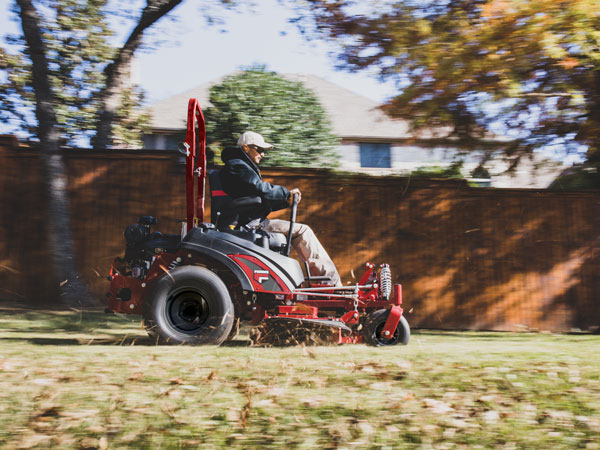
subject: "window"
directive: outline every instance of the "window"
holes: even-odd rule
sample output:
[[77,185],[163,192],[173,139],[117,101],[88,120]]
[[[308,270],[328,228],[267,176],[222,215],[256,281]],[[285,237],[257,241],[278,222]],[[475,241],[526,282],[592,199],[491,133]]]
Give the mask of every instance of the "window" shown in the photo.
[[160,133],[154,134],[142,134],[143,149],[162,150],[178,150],[178,143],[183,142],[186,136],[185,133],[172,134]]
[[390,143],[360,143],[360,161],[361,167],[384,168],[391,168]]

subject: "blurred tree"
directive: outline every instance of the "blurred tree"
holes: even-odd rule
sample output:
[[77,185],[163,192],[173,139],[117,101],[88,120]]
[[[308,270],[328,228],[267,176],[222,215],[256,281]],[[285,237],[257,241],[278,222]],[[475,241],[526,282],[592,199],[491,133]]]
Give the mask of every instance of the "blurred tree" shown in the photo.
[[[126,82],[133,54],[141,45],[144,32],[183,1],[181,0],[146,0],[133,30],[122,47],[115,50],[108,43],[111,34],[107,25],[107,0],[58,0],[50,2],[39,0],[14,0],[14,11],[22,25],[23,36],[9,38],[10,43],[23,46],[21,53],[15,54],[0,48],[0,68],[4,74],[0,81],[0,114],[3,120],[26,132],[39,141],[45,176],[48,211],[49,236],[53,260],[52,266],[58,289],[56,293],[63,303],[73,305],[90,303],[91,299],[86,286],[81,280],[74,261],[69,220],[66,170],[59,150],[62,145],[76,143],[78,138],[94,136],[94,148],[107,148],[114,142],[113,133],[117,131],[116,141],[131,142],[131,130],[139,126],[139,119],[130,113],[139,103],[139,98]],[[235,0],[213,0],[216,4],[231,5]],[[132,8],[127,3],[118,8]]]
[[274,144],[275,148],[269,151],[261,164],[267,166],[312,167],[331,167],[336,165],[337,159],[334,149],[338,140],[333,134],[327,115],[314,93],[306,88],[302,83],[287,80],[272,72],[268,72],[263,68],[253,68],[228,77],[210,89],[210,101],[213,106],[206,110],[207,135],[210,140],[208,144],[212,151],[218,153],[221,148],[235,145],[238,138],[244,131],[255,131],[264,136],[266,141]]
[[[84,2],[73,0],[59,0],[46,7],[42,2],[36,7],[34,2],[27,2],[36,16],[47,63],[47,75],[55,102],[54,109],[60,145],[80,146],[85,144],[97,133],[95,128],[100,127],[100,110],[104,110],[105,92],[115,83],[106,76],[105,70],[116,54],[116,50],[108,42],[114,36],[108,25],[107,0],[91,0]],[[0,87],[0,117],[12,125],[13,130],[39,140],[35,97],[37,90],[33,75],[34,58],[28,55],[28,41],[25,34],[21,36],[8,36],[7,40],[11,45],[12,54],[9,50],[0,49],[0,67],[5,75]],[[111,145],[114,132],[117,144],[133,147],[141,145],[139,134],[147,120],[140,108],[143,97],[138,87],[120,78],[116,100],[112,102],[115,108],[109,133],[105,135]],[[22,2],[16,1],[14,11],[23,23],[20,6]],[[121,70],[129,75],[130,59]],[[36,33],[30,26],[29,33]]]
[[449,127],[451,134],[468,145],[490,131],[511,138],[505,147],[505,154],[514,167],[522,157],[541,147],[558,145],[570,152],[587,151],[588,161],[600,163],[600,2],[596,0],[516,0],[394,1],[362,2],[350,0],[307,0],[309,14],[302,5],[295,20],[308,36],[325,36],[333,38],[341,45],[340,66],[349,70],[376,69],[381,78],[395,80],[401,92],[384,105],[385,111],[391,116],[410,120],[414,127]]

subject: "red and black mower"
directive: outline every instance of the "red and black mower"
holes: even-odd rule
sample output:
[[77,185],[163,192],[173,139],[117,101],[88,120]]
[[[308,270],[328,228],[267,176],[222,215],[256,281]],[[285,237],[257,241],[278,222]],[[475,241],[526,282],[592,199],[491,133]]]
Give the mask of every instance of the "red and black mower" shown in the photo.
[[204,195],[206,172],[204,118],[197,99],[190,99],[188,109],[187,136],[184,144],[186,156],[186,198],[187,220],[183,225],[181,234],[164,234],[151,229],[158,221],[150,216],[144,216],[125,230],[126,248],[124,257],[115,259],[109,275],[108,311],[142,315],[149,335],[161,343],[180,344],[220,344],[233,337],[241,321],[249,320],[256,326],[250,336],[256,345],[287,345],[301,343],[364,343],[375,346],[406,345],[410,337],[410,328],[403,314],[401,284],[393,285],[389,266],[367,263],[365,272],[355,285],[335,288],[322,277],[311,277],[307,266],[305,276],[297,260],[289,257],[291,238],[297,211],[296,198],[292,204],[289,236],[274,236],[259,230],[233,226],[227,219],[246,207],[261,202],[260,197],[230,198],[220,187],[215,173],[210,174],[212,203],[212,222],[204,222]]

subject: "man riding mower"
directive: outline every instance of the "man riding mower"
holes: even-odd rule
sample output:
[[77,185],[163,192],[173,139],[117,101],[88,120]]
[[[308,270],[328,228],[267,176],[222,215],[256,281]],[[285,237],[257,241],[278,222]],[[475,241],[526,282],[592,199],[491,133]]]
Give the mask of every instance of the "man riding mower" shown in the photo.
[[[389,266],[367,263],[365,272],[356,284],[342,287],[335,266],[312,232],[315,242],[307,244],[310,250],[303,250],[298,236],[311,228],[294,223],[301,192],[263,182],[257,165],[267,144],[257,133],[244,133],[238,142],[239,151],[232,154],[221,173],[213,172],[209,175],[211,192],[211,222],[204,222],[204,192],[206,173],[204,117],[196,99],[190,99],[188,107],[188,125],[185,143],[186,155],[186,199],[187,219],[180,234],[164,234],[150,229],[158,222],[152,217],[144,216],[125,230],[126,248],[124,258],[116,258],[110,272],[109,310],[122,313],[142,314],[147,332],[160,343],[179,344],[220,344],[234,335],[235,324],[248,320],[259,328],[250,336],[257,345],[286,345],[298,343],[365,343],[376,346],[407,345],[411,329],[402,313],[402,285],[393,285]],[[287,206],[289,199],[293,202],[289,222],[265,219],[268,212]],[[293,243],[305,263],[306,276],[297,260],[288,257]],[[236,191],[235,183],[246,184],[246,191]],[[196,125],[200,134],[196,146]]]

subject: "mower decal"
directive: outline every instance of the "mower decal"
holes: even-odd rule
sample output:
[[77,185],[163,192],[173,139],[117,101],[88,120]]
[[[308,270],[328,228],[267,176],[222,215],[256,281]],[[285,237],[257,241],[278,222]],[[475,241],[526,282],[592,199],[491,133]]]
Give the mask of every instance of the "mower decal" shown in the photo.
[[260,260],[250,255],[228,255],[231,259],[235,261],[249,278],[255,291],[260,292],[286,292],[288,291],[284,282]]
[[268,280],[269,276],[269,271],[267,270],[254,270],[253,277],[254,280],[261,284]]

